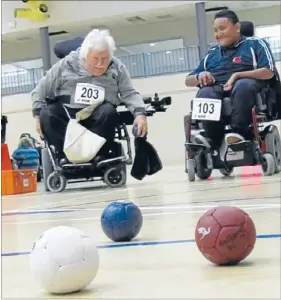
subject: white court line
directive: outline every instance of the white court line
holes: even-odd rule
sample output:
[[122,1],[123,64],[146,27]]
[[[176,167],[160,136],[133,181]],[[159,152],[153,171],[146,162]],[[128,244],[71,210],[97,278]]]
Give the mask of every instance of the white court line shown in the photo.
[[[148,183],[144,186],[142,186],[117,190],[112,190],[104,192],[94,193],[98,191],[83,191],[70,193],[60,194],[56,194],[61,197],[67,195],[68,199],[54,201],[33,206],[29,206],[25,208],[21,209],[4,211],[6,213],[20,212],[32,209],[40,208],[43,209],[53,208],[49,205],[60,204],[65,204],[72,201],[76,199],[79,200],[88,199],[94,197],[99,197],[104,195],[111,194],[119,192],[124,192],[137,191],[145,189],[150,189],[149,186],[154,186],[156,185],[158,189],[161,188],[166,188],[167,182],[162,183],[162,184],[158,182],[154,183]],[[190,187],[203,186],[207,183],[202,182],[191,184]],[[261,183],[271,181],[276,181],[276,178],[263,178]],[[42,195],[38,194],[33,197],[49,196],[48,197],[54,196],[54,194],[48,194]],[[224,182],[212,182],[211,186],[215,185],[219,185]],[[178,181],[174,181],[168,182],[170,184],[183,182],[184,180]],[[235,185],[239,182],[235,181],[226,183],[231,184]],[[78,198],[70,196],[77,195],[84,195]],[[241,187],[247,187],[249,184],[243,185],[242,183]],[[24,196],[16,199],[18,200],[23,199]],[[190,191],[186,191],[186,193],[192,192],[196,192],[191,190]],[[200,190],[199,192],[204,192],[204,190]],[[31,198],[26,196],[25,198]],[[14,197],[10,199],[15,199]],[[200,198],[206,198],[205,197]]]
[[[145,183],[145,186],[140,185],[139,187],[137,183],[133,188],[121,188],[117,190],[115,189],[110,190],[105,193],[109,193],[107,194],[118,192],[124,192],[132,190],[146,189],[150,186],[160,185],[161,183],[161,188],[165,184],[172,184],[186,181],[184,177],[183,179],[172,181],[162,182],[158,181],[154,182],[149,182]],[[57,194],[57,196],[64,197],[66,197],[84,194],[91,194],[98,193],[94,195],[98,195],[102,191],[92,190],[88,190],[91,188],[95,189],[94,185],[93,187],[85,186],[85,191],[75,191],[71,192],[71,189],[65,191],[68,191],[65,193]],[[54,197],[55,194],[51,193],[43,194],[38,193],[34,193],[30,195],[26,195],[18,196],[16,199],[15,195],[7,196],[3,197],[4,200],[23,199],[37,198],[38,196],[43,197]],[[199,183],[194,183],[193,186],[197,186],[204,185],[204,183],[197,182]],[[213,182],[215,183],[213,184],[219,184],[217,183]],[[85,183],[87,183],[86,180]],[[74,187],[73,190],[75,189]]]
[[[97,197],[112,193],[121,191],[121,190],[118,190],[114,191],[110,191],[98,194],[92,195],[86,195],[81,197],[72,199],[60,200],[55,201],[46,203],[46,207],[43,202],[41,205],[31,206],[24,209],[16,210],[17,211],[22,211],[28,209],[40,208],[43,209],[52,208],[48,205],[53,204],[65,204],[76,199],[79,200],[88,199],[93,196]],[[146,186],[142,186],[137,188],[129,188],[125,190],[122,190],[128,192],[133,191],[137,191],[145,189],[150,189]],[[205,186],[205,183],[196,183],[191,186]],[[164,183],[161,187],[159,183],[157,189],[162,188],[166,188],[165,184]],[[264,181],[274,181],[274,179],[270,178],[265,178]],[[207,196],[202,196],[204,197],[198,197],[195,199],[202,199],[206,197]],[[196,192],[197,191],[186,191],[182,193]],[[249,185],[243,185],[239,187],[246,187]],[[205,192],[203,191],[205,190],[201,190],[197,192]],[[237,184],[237,182],[233,182],[232,184]],[[218,186],[219,183],[214,184]],[[178,184],[178,181],[174,182]],[[94,203],[92,204],[96,204],[98,203]],[[74,206],[76,205],[71,205]]]
[[[89,194],[97,196],[101,193],[101,191],[93,190],[87,190],[90,188],[87,186],[85,186],[85,191],[75,191],[71,192],[71,189],[67,190],[67,192],[66,193],[56,194],[50,193],[44,194],[36,193],[29,195],[24,195],[15,197],[15,195],[2,197],[3,200],[14,200],[27,199],[41,197],[54,197],[54,195],[56,195],[62,197],[67,197],[79,195],[84,194]],[[119,192],[124,192],[128,191],[135,190],[149,189],[150,186],[154,186],[161,185],[161,187],[166,187],[167,184],[174,184],[188,182],[187,178],[183,178],[173,181],[162,182],[158,181],[154,182],[149,182],[145,183],[145,186],[138,186],[137,184],[132,188],[125,188],[116,190],[113,189],[106,192],[107,194]],[[190,187],[198,186],[202,186],[206,185],[206,182],[195,182],[190,185]],[[219,181],[207,181],[213,185],[223,185],[224,183],[225,182]],[[275,178],[261,178],[261,183],[265,181],[273,181],[277,179]],[[234,182],[226,182],[229,184],[235,184],[239,183],[235,179],[242,179],[238,177],[234,178]]]
[[[13,222],[3,222],[2,225],[26,225],[30,224],[49,223],[55,223],[59,222],[62,223],[76,221],[96,220],[100,220],[100,217],[89,217],[87,218],[81,218],[65,219],[61,219],[41,220],[33,221]],[[143,217],[149,217],[160,216],[171,215],[190,214],[203,213],[207,210],[197,210],[195,211],[190,211],[170,212],[149,213],[147,213],[143,214]],[[248,207],[247,210],[262,210],[275,208],[273,207],[261,206],[259,207]]]
[[[24,195],[22,196],[18,195],[15,197],[16,195],[11,196],[7,196],[3,197],[3,200],[21,200],[41,197],[43,198],[54,197],[58,196],[62,198],[65,197],[69,197],[73,196],[74,200],[77,195],[86,194],[90,194],[96,196],[100,194],[101,193],[100,189],[99,191],[95,190],[90,190],[86,187],[85,186],[85,191],[75,191],[71,192],[71,190],[67,190],[67,192],[65,193],[56,194],[52,193],[42,194],[39,192],[29,195],[30,196]],[[105,193],[111,193],[114,191],[108,191]],[[118,190],[121,191],[125,191],[126,189],[122,190]]]
[[[75,199],[80,200],[87,199],[91,196],[92,197],[98,197],[113,193],[111,192],[113,191],[108,191],[110,192],[106,192],[97,194],[86,195],[78,198],[74,197],[71,199],[61,200],[44,203],[42,203],[38,205],[30,206],[26,208],[13,210],[4,211],[1,213],[8,213],[23,212],[27,211],[27,210],[39,208],[44,209],[44,208],[46,209],[51,208],[50,205],[55,204],[61,204],[67,202],[74,201]],[[40,196],[39,194],[38,196]],[[19,198],[18,200],[20,200]]]
[[[64,196],[68,196],[68,199],[64,199],[55,201],[53,201],[46,203],[42,203],[38,205],[30,206],[26,208],[13,210],[3,211],[6,213],[20,212],[25,211],[31,209],[41,208],[42,209],[51,208],[50,205],[59,204],[64,204],[77,199],[78,200],[88,199],[94,197],[98,197],[115,193],[120,192],[126,192],[137,191],[145,189],[149,189],[152,188],[148,186],[153,185],[153,186],[157,185],[158,190],[159,189],[164,188],[166,183],[161,183],[163,184],[157,183],[157,184],[152,183],[144,186],[114,190],[111,190],[106,192],[102,192],[94,193],[98,191],[83,191],[71,193],[60,194],[56,194],[56,196],[60,196],[60,197]],[[38,195],[33,195],[33,197],[49,196],[55,196],[54,194],[42,194],[44,195],[36,194]],[[16,199],[18,200],[31,198],[27,196],[23,196]],[[200,186],[205,185],[204,183],[197,183],[192,186]],[[82,196],[78,198],[74,195],[78,195],[76,194],[82,195]],[[176,182],[168,182],[171,183],[178,183],[178,181],[174,181]],[[9,198],[11,199],[15,199],[17,198]],[[71,197],[69,196],[73,196],[75,197]]]
[[[156,206],[138,206],[142,211],[147,210],[167,210],[165,209],[172,210],[180,209],[205,208],[214,208],[218,206],[219,205],[182,205],[178,206],[174,205]],[[79,209],[71,208],[67,208],[65,209],[50,209],[46,210],[42,209],[38,210],[28,210],[20,211],[18,212],[29,213],[34,213],[34,212],[40,215],[40,213],[50,213],[62,210],[63,211],[81,213],[79,212],[95,211],[99,212],[104,210],[104,208],[91,208]],[[243,208],[252,207],[277,207],[275,208],[281,207],[281,204],[271,203],[265,203],[267,204],[261,203],[263,204],[239,204],[238,207],[245,207]],[[233,204],[226,204],[223,206],[233,206]],[[8,212],[4,212],[2,213],[6,213]],[[244,200],[247,201],[247,199]],[[235,200],[232,201],[235,202]],[[60,212],[63,213],[65,212]]]

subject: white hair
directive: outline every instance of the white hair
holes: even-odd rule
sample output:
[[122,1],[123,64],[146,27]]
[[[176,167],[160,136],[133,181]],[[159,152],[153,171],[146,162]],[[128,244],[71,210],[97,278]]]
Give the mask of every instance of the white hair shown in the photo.
[[87,57],[89,50],[95,50],[99,51],[106,50],[106,48],[109,52],[111,58],[116,48],[114,39],[113,38],[110,34],[108,30],[105,30],[93,29],[85,38],[81,46],[80,53],[80,57],[81,59],[85,59]]

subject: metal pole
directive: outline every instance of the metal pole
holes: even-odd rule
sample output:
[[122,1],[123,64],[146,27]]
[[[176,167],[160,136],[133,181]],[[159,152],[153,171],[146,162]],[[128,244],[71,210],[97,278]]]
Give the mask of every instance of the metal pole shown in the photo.
[[195,4],[196,12],[197,30],[199,46],[199,54],[201,60],[207,53],[208,51],[208,47],[207,28],[206,16],[205,7],[205,2],[200,2]]
[[40,30],[40,35],[41,51],[43,62],[43,67],[44,75],[51,67],[51,56],[50,47],[49,32],[48,27],[41,27]]

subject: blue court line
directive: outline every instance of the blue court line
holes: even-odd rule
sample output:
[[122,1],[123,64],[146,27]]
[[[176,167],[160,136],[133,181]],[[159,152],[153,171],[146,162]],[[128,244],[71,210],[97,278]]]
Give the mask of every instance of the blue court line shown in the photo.
[[74,212],[83,210],[85,209],[75,209],[69,210],[71,209],[66,209],[64,210],[44,210],[30,211],[26,211],[8,212],[4,212],[0,215],[4,216],[8,216],[25,215],[42,214],[52,214],[61,213]]
[[[98,245],[97,248],[100,249],[118,248],[131,247],[151,246],[162,245],[180,244],[189,243],[193,243],[196,241],[193,239],[186,239],[184,240],[177,240],[157,241],[138,242],[118,243],[108,244],[102,245]],[[263,234],[259,235],[256,235],[257,239],[272,239],[281,238],[281,234]],[[26,251],[27,252],[14,252],[2,253],[1,256],[4,257],[19,256],[28,255],[31,253]]]
[[[64,213],[73,212],[84,211],[88,208],[74,208],[72,209],[59,209],[51,210],[53,209],[27,211],[21,210],[23,211],[7,212],[3,212],[1,215],[5,217],[6,216],[28,215],[45,214],[49,214]],[[182,205],[191,204],[189,205],[195,204],[206,203],[211,204],[209,203],[224,202],[238,201],[251,200],[255,200],[258,198],[256,197],[241,197],[243,198],[222,199],[207,201],[198,201],[186,203],[177,203],[174,205]],[[268,196],[262,197],[260,198],[267,199],[271,199],[280,198],[280,194],[275,196]],[[145,207],[163,206],[167,206],[167,204],[153,204],[144,206]],[[140,210],[143,206],[139,206]],[[114,201],[116,200],[112,200],[112,202]]]

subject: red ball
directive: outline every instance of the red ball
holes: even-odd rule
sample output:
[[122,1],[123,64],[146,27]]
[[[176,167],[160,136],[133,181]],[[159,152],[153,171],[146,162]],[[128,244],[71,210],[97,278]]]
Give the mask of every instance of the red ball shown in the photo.
[[223,207],[224,206],[215,208],[209,210],[202,215],[197,224],[195,232],[195,239],[198,248],[205,258],[211,262],[218,265],[234,265],[245,259],[253,250],[256,240],[256,229],[252,220],[246,212],[236,207],[229,207],[231,206]]

